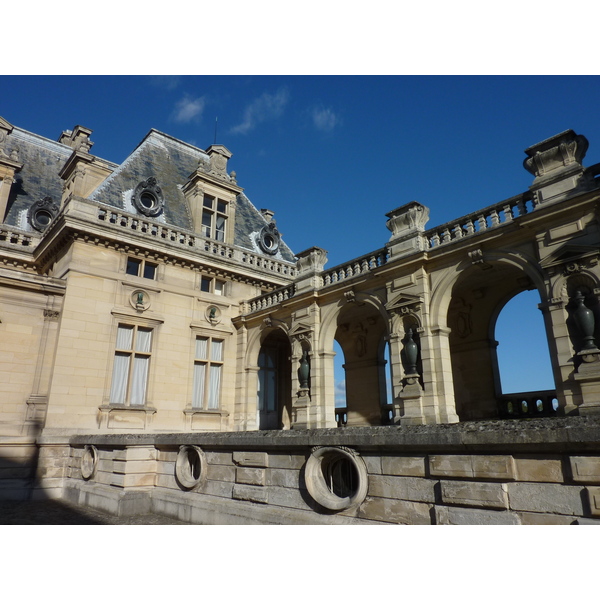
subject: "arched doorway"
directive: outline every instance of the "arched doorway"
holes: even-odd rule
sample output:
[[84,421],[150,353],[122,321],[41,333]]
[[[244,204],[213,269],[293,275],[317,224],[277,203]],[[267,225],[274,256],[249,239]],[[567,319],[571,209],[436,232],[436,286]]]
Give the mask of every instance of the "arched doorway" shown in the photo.
[[282,331],[278,330],[270,333],[263,342],[258,358],[258,417],[259,429],[263,430],[270,429],[289,429],[291,420],[291,346],[287,337]]

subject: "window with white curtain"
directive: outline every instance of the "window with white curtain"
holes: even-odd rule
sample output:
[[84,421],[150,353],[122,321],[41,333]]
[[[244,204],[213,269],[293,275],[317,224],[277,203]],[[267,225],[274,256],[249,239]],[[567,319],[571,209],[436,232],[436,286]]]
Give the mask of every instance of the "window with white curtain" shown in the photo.
[[223,340],[215,339],[209,337],[197,336],[195,342],[195,353],[192,400],[192,408],[205,409],[219,409],[220,396],[223,362]]
[[137,406],[144,405],[146,400],[148,376],[151,351],[153,329],[135,325],[118,324],[116,347],[110,396],[110,403]]

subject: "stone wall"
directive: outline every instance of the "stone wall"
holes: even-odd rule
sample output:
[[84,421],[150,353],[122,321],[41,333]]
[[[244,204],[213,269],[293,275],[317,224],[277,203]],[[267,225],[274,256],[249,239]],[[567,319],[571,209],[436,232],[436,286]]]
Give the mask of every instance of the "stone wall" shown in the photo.
[[[441,425],[264,432],[76,436],[62,442],[62,452],[67,451],[63,498],[120,515],[154,512],[197,524],[600,524],[600,418],[572,417],[521,421],[495,421]],[[54,452],[59,456],[61,444],[53,439]],[[42,440],[42,451],[50,440]],[[339,490],[348,485],[348,493]]]

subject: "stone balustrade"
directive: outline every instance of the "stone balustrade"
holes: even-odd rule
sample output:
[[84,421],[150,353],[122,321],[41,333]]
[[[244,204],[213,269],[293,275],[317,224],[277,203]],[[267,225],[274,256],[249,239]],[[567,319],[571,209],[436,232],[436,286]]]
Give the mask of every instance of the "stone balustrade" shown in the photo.
[[294,265],[268,257],[264,257],[249,251],[238,248],[215,240],[192,234],[184,230],[141,218],[137,216],[102,207],[98,209],[97,219],[116,228],[122,228],[137,232],[159,240],[179,244],[184,247],[202,251],[212,255],[236,261],[241,264],[250,266],[257,269],[291,277],[297,275],[297,270]]
[[454,221],[449,222],[438,227],[427,230],[424,234],[427,241],[427,248],[432,249],[448,243],[486,231],[511,222],[515,219],[533,211],[535,207],[533,200],[525,195],[521,195],[501,202],[476,212],[471,213]]
[[292,284],[285,287],[279,288],[274,291],[257,297],[251,300],[247,304],[247,309],[246,314],[250,314],[278,304],[294,296],[295,290],[295,285]]
[[386,249],[381,249],[369,254],[368,254],[333,268],[324,271],[321,275],[323,287],[337,283],[368,272],[385,264],[388,259],[388,253]]
[[12,246],[17,246],[31,250],[33,250],[37,245],[40,239],[38,235],[26,232],[23,231],[5,224],[0,226],[0,243]]

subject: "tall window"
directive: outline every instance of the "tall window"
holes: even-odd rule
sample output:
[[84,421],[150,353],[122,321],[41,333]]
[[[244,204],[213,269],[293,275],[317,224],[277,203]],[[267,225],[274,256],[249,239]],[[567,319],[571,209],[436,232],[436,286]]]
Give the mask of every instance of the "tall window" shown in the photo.
[[202,234],[207,237],[216,239],[223,242],[225,241],[225,229],[227,217],[227,210],[228,204],[224,201],[205,194],[203,202],[202,223]]
[[215,409],[219,408],[219,404],[222,374],[223,360],[223,340],[211,339],[213,338],[197,336],[195,346],[194,377],[193,386],[192,407],[200,409]]
[[216,295],[225,295],[225,282],[221,280],[206,276],[202,276],[200,286],[201,291],[206,292],[212,293]]
[[146,401],[147,386],[152,340],[152,329],[139,326],[119,324],[117,332],[116,348],[110,397],[110,402],[115,404],[136,405],[144,405]]
[[148,261],[131,257],[127,258],[126,272],[127,274],[154,280],[156,279],[157,265]]

